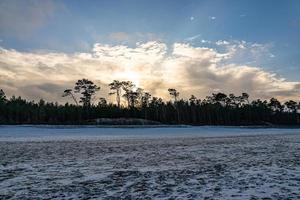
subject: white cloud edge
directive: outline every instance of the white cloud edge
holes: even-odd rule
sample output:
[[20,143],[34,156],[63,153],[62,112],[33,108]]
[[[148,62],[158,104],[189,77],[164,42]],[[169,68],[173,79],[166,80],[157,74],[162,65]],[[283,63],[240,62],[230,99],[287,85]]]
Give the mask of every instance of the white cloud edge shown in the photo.
[[[96,43],[91,52],[80,52],[72,54],[61,53],[23,52],[1,48],[0,51],[0,75],[1,73],[0,86],[10,95],[14,94],[24,96],[31,99],[44,98],[50,101],[65,101],[60,98],[61,91],[57,91],[61,88],[70,87],[77,79],[85,77],[102,84],[103,88],[107,92],[106,84],[115,79],[125,80],[132,79],[140,86],[151,92],[155,95],[168,98],[167,87],[174,87],[181,91],[182,97],[188,98],[188,95],[193,94],[203,98],[212,92],[221,91],[228,93],[232,92],[236,93],[247,92],[254,98],[267,98],[274,96],[280,99],[290,98],[295,100],[299,99],[299,88],[300,82],[292,82],[281,78],[277,75],[266,71],[259,67],[244,65],[239,65],[232,63],[226,63],[238,52],[233,48],[247,49],[251,51],[251,48],[261,47],[260,44],[250,44],[244,41],[234,43],[224,40],[216,41],[216,45],[222,45],[228,47],[227,52],[221,53],[214,49],[206,47],[196,47],[192,46],[188,43],[174,43],[170,48],[163,42],[152,41],[138,44],[134,47],[129,47],[125,45],[109,45]],[[107,95],[103,92],[101,92],[102,97]]]

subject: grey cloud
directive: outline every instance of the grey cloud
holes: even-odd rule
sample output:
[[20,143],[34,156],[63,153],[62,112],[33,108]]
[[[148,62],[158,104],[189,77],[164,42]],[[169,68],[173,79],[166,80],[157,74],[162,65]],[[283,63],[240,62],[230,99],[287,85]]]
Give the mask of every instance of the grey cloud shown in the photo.
[[54,68],[50,67],[46,64],[42,62],[38,62],[37,65],[38,69],[44,71],[52,71],[53,69]]
[[56,4],[50,0],[42,0],[44,1],[36,0],[21,1],[17,0],[2,0],[0,3],[0,34],[11,35],[16,36],[21,38],[25,37],[33,31],[40,27],[44,25],[45,21],[50,17],[56,8]]
[[300,84],[296,84],[294,87],[295,90],[300,90]]
[[62,91],[62,87],[64,87],[64,86],[56,84],[50,83],[46,83],[38,85],[36,87],[46,92],[53,93],[61,92]]

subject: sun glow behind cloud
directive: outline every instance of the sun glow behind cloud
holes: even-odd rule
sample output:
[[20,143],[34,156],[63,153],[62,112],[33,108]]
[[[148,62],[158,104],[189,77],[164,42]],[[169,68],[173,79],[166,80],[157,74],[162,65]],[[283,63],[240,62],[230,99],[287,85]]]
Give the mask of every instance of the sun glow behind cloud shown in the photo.
[[191,93],[202,98],[211,93],[220,91],[228,93],[235,93],[248,92],[254,98],[267,98],[274,96],[283,99],[292,98],[296,100],[299,98],[300,88],[300,82],[290,82],[273,73],[266,71],[259,67],[241,64],[236,64],[235,60],[242,52],[242,56],[250,54],[254,56],[269,53],[263,45],[234,41],[215,41],[216,48],[223,47],[223,51],[213,48],[192,46],[187,43],[175,43],[170,46],[158,41],[152,41],[144,43],[137,43],[135,47],[130,47],[123,45],[109,45],[96,43],[90,52],[81,52],[72,54],[44,52],[22,52],[1,48],[0,53],[0,87],[4,89],[8,95],[16,94],[32,99],[46,98],[46,100],[63,102],[61,95],[63,89],[72,87],[76,80],[82,78],[89,78],[102,87],[100,96],[107,96],[108,91],[107,84],[114,80],[132,80],[138,87],[142,87],[147,91],[151,92],[154,96],[161,96],[166,99],[168,95],[167,89],[171,87],[177,88],[181,93],[181,97],[188,98]]

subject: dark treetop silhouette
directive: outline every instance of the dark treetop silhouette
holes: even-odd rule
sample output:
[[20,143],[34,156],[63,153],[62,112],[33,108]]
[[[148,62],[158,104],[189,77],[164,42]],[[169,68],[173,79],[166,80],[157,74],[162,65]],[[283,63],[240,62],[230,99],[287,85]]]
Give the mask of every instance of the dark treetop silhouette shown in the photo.
[[[234,94],[214,93],[202,100],[193,95],[187,100],[179,99],[179,92],[173,88],[168,89],[172,100],[166,102],[157,97],[152,97],[150,93],[146,92],[140,88],[136,88],[132,82],[128,81],[119,81],[115,80],[108,85],[111,91],[110,95],[116,94],[116,104],[108,103],[105,98],[100,98],[97,103],[92,103],[92,99],[100,88],[90,80],[86,79],[76,81],[74,89],[66,89],[63,93],[62,97],[70,97],[75,104],[66,103],[65,105],[47,102],[41,99],[39,102],[29,101],[22,98],[13,96],[8,99],[2,89],[0,89],[0,124],[87,124],[98,118],[141,118],[149,120],[156,121],[166,124],[214,125],[300,125],[299,116],[300,103],[290,100],[283,104],[273,97],[269,101],[257,99],[250,102],[248,93],[244,93],[240,96],[235,96]],[[126,101],[126,105],[121,105],[121,96]],[[79,102],[77,99],[79,94]]]

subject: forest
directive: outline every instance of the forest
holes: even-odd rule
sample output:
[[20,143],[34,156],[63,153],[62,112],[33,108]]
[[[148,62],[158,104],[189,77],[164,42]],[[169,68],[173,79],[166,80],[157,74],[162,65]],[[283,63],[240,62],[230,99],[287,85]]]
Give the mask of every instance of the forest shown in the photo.
[[268,100],[257,99],[250,102],[247,92],[237,96],[233,94],[215,93],[203,99],[199,99],[193,95],[186,100],[180,98],[180,94],[176,89],[172,88],[168,89],[170,96],[170,101],[163,101],[161,98],[153,96],[141,88],[137,88],[131,81],[121,81],[115,80],[108,85],[110,89],[109,95],[114,95],[115,103],[110,103],[104,98],[97,99],[97,103],[92,103],[96,94],[101,88],[88,79],[81,79],[76,82],[74,88],[62,91],[62,98],[68,98],[73,103],[66,103],[62,105],[56,102],[47,102],[42,99],[38,102],[26,100],[21,97],[12,96],[11,98],[7,98],[4,91],[0,88],[0,124],[92,124],[94,119],[105,118],[136,118],[154,121],[164,124],[208,125],[263,125],[267,126],[284,125],[300,125],[300,103],[292,100],[281,102],[275,98]]

